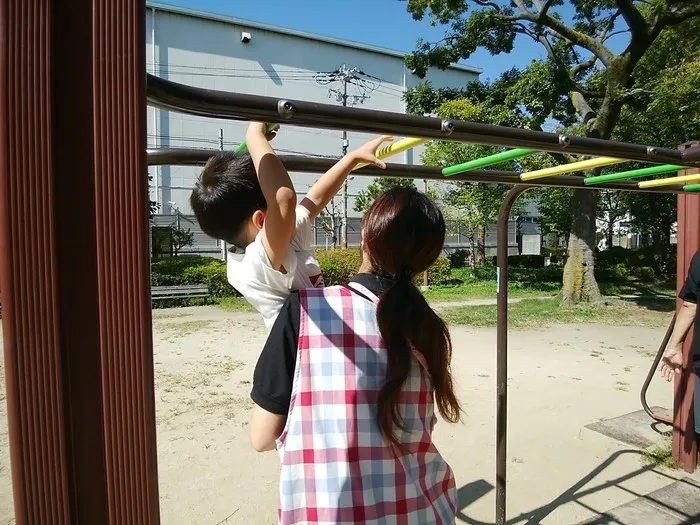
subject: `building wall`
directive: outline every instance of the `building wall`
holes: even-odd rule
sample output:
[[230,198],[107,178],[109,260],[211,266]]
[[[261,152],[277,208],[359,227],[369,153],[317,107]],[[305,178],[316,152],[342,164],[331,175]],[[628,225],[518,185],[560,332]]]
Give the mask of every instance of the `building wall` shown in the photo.
[[[334,97],[329,99],[329,88],[343,88],[340,83],[324,85],[316,81],[316,73],[333,71],[343,64],[360,67],[365,73],[380,80],[368,79],[367,99],[361,106],[365,108],[399,112],[404,112],[403,91],[422,81],[405,68],[402,53],[362,49],[360,44],[347,43],[287,30],[276,30],[258,24],[198,14],[177,8],[150,3],[147,16],[147,60],[149,72],[176,82],[204,88],[339,104]],[[184,115],[148,107],[148,147],[182,147],[219,148],[219,130],[223,130],[224,147],[229,150],[242,141],[247,123]],[[178,209],[185,214],[192,213],[187,200],[199,170],[193,168],[164,166],[151,169],[151,198],[161,204],[160,213],[170,214]],[[339,156],[342,147],[341,132],[285,126],[273,143],[279,153],[299,153],[326,156]],[[431,70],[427,78],[436,87],[463,87],[470,81],[478,78],[478,73],[463,67],[458,69]],[[371,181],[363,177],[356,177],[349,182],[349,215],[353,217],[353,197]],[[304,193],[317,177],[310,174],[292,174],[298,192]],[[392,158],[396,162],[419,162],[421,149]],[[359,146],[373,135],[349,133],[350,150]],[[249,43],[240,42],[243,31],[253,35]],[[361,94],[355,87],[349,86],[349,95]],[[341,199],[337,197],[336,202],[340,211]]]

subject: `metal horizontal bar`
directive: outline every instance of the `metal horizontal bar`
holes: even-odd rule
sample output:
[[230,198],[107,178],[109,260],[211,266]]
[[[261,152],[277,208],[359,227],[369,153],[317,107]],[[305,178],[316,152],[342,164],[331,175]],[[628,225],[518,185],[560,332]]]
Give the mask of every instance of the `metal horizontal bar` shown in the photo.
[[544,151],[614,157],[645,162],[676,163],[693,167],[699,162],[685,161],[680,150],[641,145],[584,137],[562,135],[531,130],[445,119],[277,98],[204,89],[176,83],[147,74],[147,93],[148,103],[153,106],[182,113],[217,118],[240,120],[260,120],[272,122],[285,122],[304,127],[353,131],[456,141],[498,146],[528,148]]
[[682,152],[682,156],[684,161],[693,162],[700,162],[700,146],[696,146],[687,149]]
[[[387,164],[386,170],[373,166],[366,166],[353,173],[358,176],[381,177],[393,177],[434,180],[446,182],[458,181],[523,185],[518,173],[508,171],[490,170],[474,170],[447,178],[442,175],[442,168],[429,166],[400,164]],[[667,186],[650,189],[639,189],[636,183],[624,181],[593,186],[586,186],[582,177],[566,176],[552,176],[527,185],[529,186],[584,188],[593,190],[602,189],[642,192],[669,193],[683,193],[683,186]],[[211,156],[217,154],[219,150],[203,149],[149,149],[147,152],[148,164],[152,166],[161,165],[203,166]],[[324,173],[334,165],[338,159],[317,158],[292,155],[278,155],[288,170],[292,172]]]
[[689,192],[696,192],[700,191],[700,184],[691,184],[683,187],[684,191]]

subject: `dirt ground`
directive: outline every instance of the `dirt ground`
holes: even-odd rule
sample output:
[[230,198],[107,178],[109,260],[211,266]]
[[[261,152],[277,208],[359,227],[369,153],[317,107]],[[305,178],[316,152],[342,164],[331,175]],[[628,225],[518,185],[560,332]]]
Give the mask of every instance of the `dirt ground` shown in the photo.
[[[639,410],[639,389],[665,329],[659,328],[584,325],[554,327],[536,331],[512,331],[510,338],[509,387],[509,485],[508,509],[509,523],[575,523],[657,489],[680,477],[682,473],[648,466],[639,451],[584,427],[590,423]],[[156,389],[160,491],[162,523],[169,525],[204,524],[276,524],[278,458],[275,453],[256,454],[248,444],[246,426],[251,402],[248,395],[255,361],[266,337],[262,323],[255,314],[229,313],[210,307],[154,312]],[[467,415],[462,425],[439,424],[436,430],[436,444],[456,473],[460,496],[460,522],[469,524],[494,523],[495,373],[495,329],[453,328],[454,351],[453,370]],[[0,375],[0,525],[13,522],[3,369]],[[655,380],[648,396],[652,405],[671,406],[671,386]]]

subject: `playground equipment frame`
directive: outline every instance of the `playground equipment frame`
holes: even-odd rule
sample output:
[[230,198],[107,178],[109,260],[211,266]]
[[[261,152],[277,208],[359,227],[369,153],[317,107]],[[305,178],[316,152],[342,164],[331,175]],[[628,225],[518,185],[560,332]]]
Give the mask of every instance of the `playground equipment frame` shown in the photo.
[[[157,474],[146,193],[146,91],[153,105],[192,114],[243,120],[256,119],[312,127],[360,131],[610,157],[694,167],[700,165],[700,147],[677,150],[456,121],[196,89],[145,76],[145,3],[128,0],[74,0],[65,5],[38,0],[4,0],[0,5],[0,75],[12,81],[0,83],[0,281],[3,294],[3,330],[7,383],[8,422],[16,523],[157,525],[160,521]],[[498,404],[497,524],[506,521],[506,482],[507,252],[499,245]],[[695,195],[679,196],[679,280],[699,240],[700,197]],[[686,432],[693,424],[683,415],[693,391],[685,388],[686,373],[676,386],[674,455],[696,461],[695,440]],[[460,180],[516,183],[500,210],[499,230],[503,233],[513,201],[530,186],[518,186],[518,174],[492,171],[460,174]],[[420,178],[441,178],[440,170],[406,166],[401,173]],[[573,177],[550,177],[547,184],[583,188]],[[321,159],[286,159],[305,169],[324,166]],[[606,188],[639,191],[629,184],[617,183]],[[683,188],[669,187],[652,190],[681,194]],[[369,166],[358,170],[357,175],[376,175]]]

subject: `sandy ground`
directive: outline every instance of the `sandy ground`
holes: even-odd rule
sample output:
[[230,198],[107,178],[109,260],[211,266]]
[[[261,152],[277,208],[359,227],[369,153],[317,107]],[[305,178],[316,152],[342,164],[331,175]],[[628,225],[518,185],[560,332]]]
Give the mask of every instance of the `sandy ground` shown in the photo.
[[[664,330],[659,328],[621,327],[586,325],[511,332],[509,371],[509,523],[575,523],[660,488],[683,473],[652,468],[644,462],[639,451],[583,427],[589,423],[639,410],[638,392]],[[227,313],[212,307],[154,312],[154,323],[161,522],[168,525],[275,524],[276,516],[278,457],[273,453],[258,455],[248,445],[246,424],[251,403],[248,396],[255,361],[266,336],[257,315]],[[436,430],[436,444],[455,471],[460,489],[460,523],[494,523],[495,371],[495,329],[453,328],[454,352],[453,369],[466,411],[465,423],[457,425],[439,424]],[[4,382],[0,391],[0,525],[13,523]],[[655,380],[648,396],[652,405],[671,406],[671,386]]]

